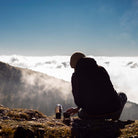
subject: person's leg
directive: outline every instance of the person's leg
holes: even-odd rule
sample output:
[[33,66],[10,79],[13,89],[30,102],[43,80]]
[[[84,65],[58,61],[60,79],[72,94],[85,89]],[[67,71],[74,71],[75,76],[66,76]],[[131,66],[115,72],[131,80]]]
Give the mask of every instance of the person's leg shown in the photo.
[[109,113],[102,115],[100,115],[96,117],[97,116],[88,115],[82,108],[78,113],[79,118],[84,119],[99,119],[97,118],[102,119],[107,119],[118,120],[120,117],[125,104],[126,104],[127,100],[127,97],[125,93],[118,93],[119,99],[120,97],[121,105],[121,106],[119,110],[113,113],[107,114]]
[[94,120],[96,118],[93,116],[88,114],[88,112],[87,114],[85,110],[81,108],[78,113],[78,117],[81,119],[88,120]]
[[114,120],[118,120],[120,117],[125,104],[126,104],[127,100],[127,98],[126,94],[121,92],[122,93],[118,93],[118,95],[120,99],[121,103],[121,107],[120,110],[119,110],[112,115],[112,119]]
[[125,93],[118,93],[118,95],[121,101],[121,104],[122,108],[123,108],[127,101],[127,97]]
[[88,117],[86,113],[83,109],[80,109],[78,113],[78,117],[81,119],[87,119]]
[[92,115],[88,114],[84,109],[80,109],[79,113],[78,111],[78,116],[80,119],[89,120],[103,120],[108,119],[108,116],[110,115],[106,114]]

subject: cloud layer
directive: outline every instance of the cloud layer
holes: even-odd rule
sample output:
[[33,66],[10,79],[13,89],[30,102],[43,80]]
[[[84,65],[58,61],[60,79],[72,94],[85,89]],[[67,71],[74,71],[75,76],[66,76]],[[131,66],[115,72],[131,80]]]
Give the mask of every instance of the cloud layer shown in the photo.
[[[131,101],[138,103],[138,84],[137,86],[138,78],[138,57],[94,57],[99,65],[101,65],[105,67],[109,74],[115,88],[118,92],[122,91],[126,93],[128,95],[128,99]],[[27,68],[44,73],[54,77],[62,79],[70,82],[73,69],[70,68],[69,61],[70,57],[68,56],[58,56],[34,57],[13,55],[11,56],[0,56],[0,60],[14,66],[25,68]],[[31,83],[31,80],[29,80],[29,83]],[[89,56],[92,57],[94,56]]]

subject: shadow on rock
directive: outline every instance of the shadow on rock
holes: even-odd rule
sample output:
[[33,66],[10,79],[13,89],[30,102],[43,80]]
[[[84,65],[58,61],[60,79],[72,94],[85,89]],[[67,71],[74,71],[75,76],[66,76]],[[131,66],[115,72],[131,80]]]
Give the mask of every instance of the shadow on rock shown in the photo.
[[16,130],[14,136],[14,138],[34,138],[34,135],[32,131],[28,129],[24,129],[23,127],[19,126]]
[[118,120],[119,121],[105,120],[107,121],[103,120],[88,120],[74,119],[73,123],[72,124],[72,137],[79,138],[117,138],[121,133],[120,129],[124,128],[126,124],[127,125],[132,123],[135,122],[130,120],[126,121],[122,121]]

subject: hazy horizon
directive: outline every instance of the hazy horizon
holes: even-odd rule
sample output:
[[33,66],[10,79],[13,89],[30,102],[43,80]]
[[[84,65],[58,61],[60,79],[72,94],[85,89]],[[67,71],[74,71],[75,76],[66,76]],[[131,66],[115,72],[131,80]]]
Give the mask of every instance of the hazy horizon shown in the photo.
[[82,51],[78,51],[80,50],[76,51],[71,52],[73,53],[67,54],[53,54],[55,53],[51,54],[53,53],[49,54],[39,55],[35,54],[37,55],[23,54],[15,54],[17,53],[9,54],[0,54],[0,56],[22,56],[27,57],[25,56],[30,57],[47,57],[62,56],[66,56],[71,57],[72,54],[76,52],[81,52],[85,54],[86,56],[101,57],[127,57],[125,58],[130,57],[138,57],[138,55],[100,55],[88,54]]
[[[1,63],[2,68],[0,69],[1,75],[1,87],[0,100],[1,104],[7,107],[14,108],[36,109],[42,112],[47,115],[53,115],[54,113],[55,105],[58,103],[62,104],[64,111],[70,107],[74,107],[75,105],[72,94],[71,89],[71,85],[70,81],[73,70],[70,68],[69,61],[70,56],[56,56],[34,57],[20,56],[15,55],[11,56],[0,56],[0,61],[7,63],[15,67],[8,66],[5,64]],[[109,74],[114,87],[117,92],[123,92],[127,94],[128,100],[125,106],[120,119],[126,120],[131,119],[137,119],[138,115],[138,109],[137,111],[138,103],[138,88],[137,84],[138,78],[138,58],[132,57],[94,57],[99,65],[105,67]]]
[[[133,102],[138,103],[138,84],[137,86],[138,78],[138,57],[101,57],[103,56],[98,57],[94,56],[89,56],[94,58],[96,58],[95,59],[99,65],[103,66],[108,72],[115,89],[118,91],[116,92],[124,92],[128,95],[128,99]],[[7,63],[13,66],[24,68],[27,68],[36,71],[41,72],[54,77],[57,78],[70,82],[71,80],[71,76],[74,70],[71,68],[69,62],[70,56],[49,56],[41,57],[43,56],[38,57],[28,56],[20,56],[15,55],[11,56],[0,56],[0,61]]]

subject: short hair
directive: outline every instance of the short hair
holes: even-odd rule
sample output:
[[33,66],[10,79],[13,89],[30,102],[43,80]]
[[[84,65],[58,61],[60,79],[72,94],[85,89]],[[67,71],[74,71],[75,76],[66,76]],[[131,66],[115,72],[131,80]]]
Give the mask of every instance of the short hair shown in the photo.
[[86,56],[82,53],[80,52],[76,52],[74,53],[73,53],[70,59],[70,65],[72,68],[76,68],[76,65],[77,63],[80,59],[85,57]]

